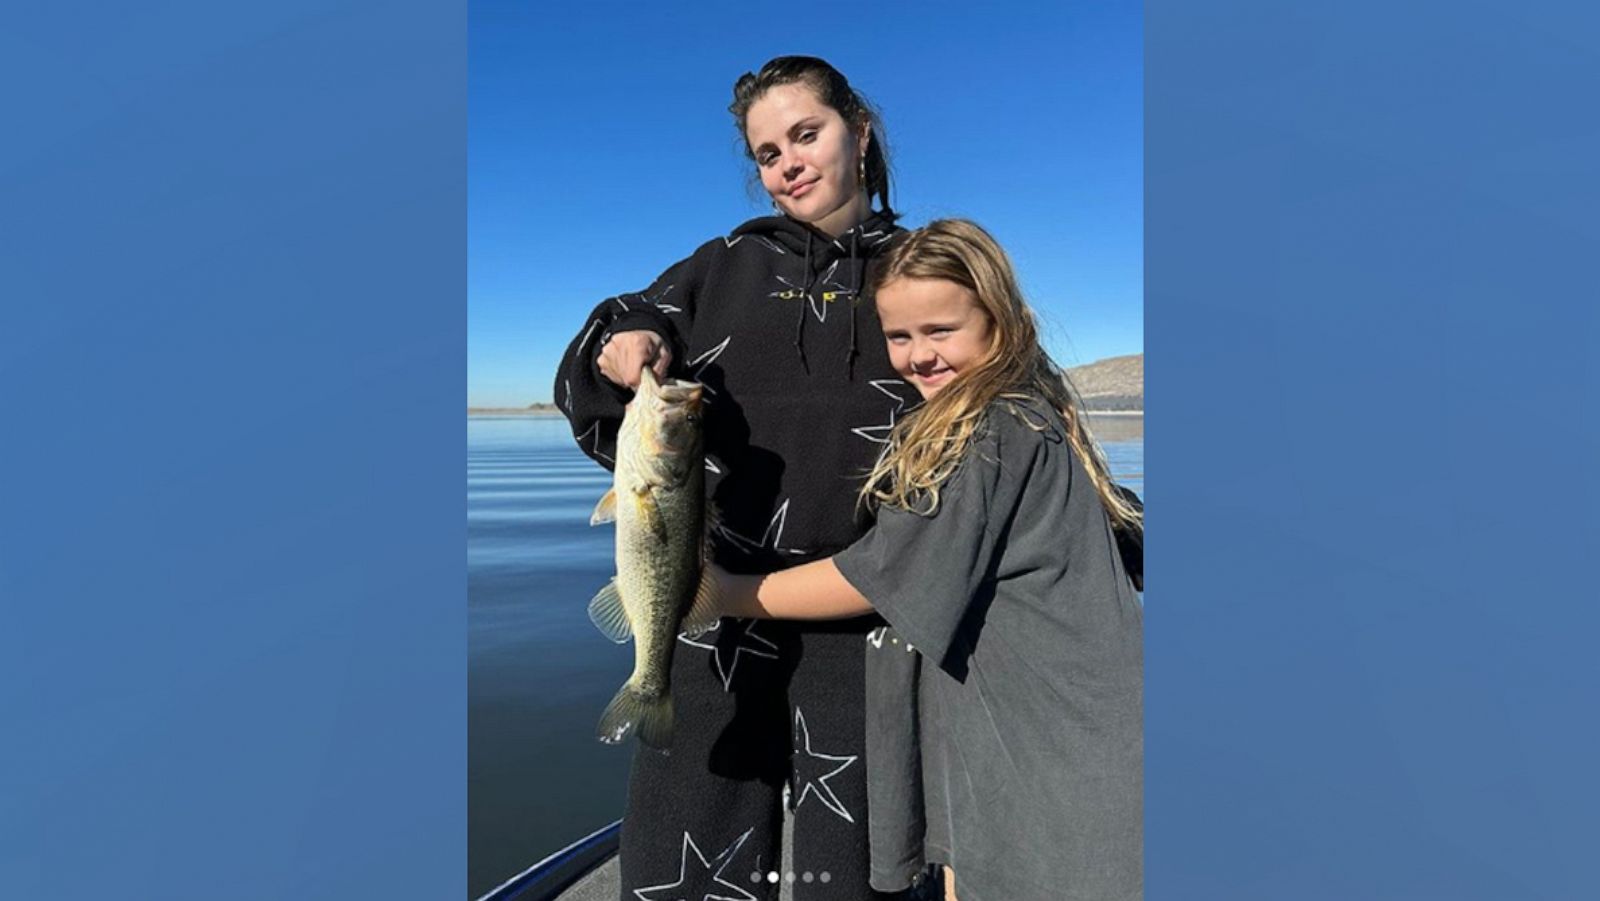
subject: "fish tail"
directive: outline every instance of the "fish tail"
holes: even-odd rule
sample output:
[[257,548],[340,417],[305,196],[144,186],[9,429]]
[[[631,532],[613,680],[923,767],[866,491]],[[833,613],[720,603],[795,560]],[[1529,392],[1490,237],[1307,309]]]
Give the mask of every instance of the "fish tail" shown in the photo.
[[653,696],[644,694],[630,681],[622,686],[603,713],[597,729],[597,738],[603,743],[616,744],[626,740],[635,730],[646,745],[663,751],[671,747],[673,729],[673,707],[670,693]]

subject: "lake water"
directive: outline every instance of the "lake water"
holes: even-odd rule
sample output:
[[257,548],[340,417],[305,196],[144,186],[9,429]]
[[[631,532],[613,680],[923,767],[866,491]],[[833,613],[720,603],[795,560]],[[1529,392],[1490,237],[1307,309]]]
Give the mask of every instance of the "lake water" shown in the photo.
[[[594,504],[610,485],[610,475],[577,450],[564,419],[527,417],[468,418],[468,707],[469,897],[476,898],[539,859],[621,816],[633,744],[614,747],[598,744],[593,735],[600,712],[632,670],[632,645],[618,646],[601,637],[587,618],[587,601],[614,574],[612,528],[587,525]],[[1110,417],[1094,422],[1117,478],[1143,496],[1143,417]]]

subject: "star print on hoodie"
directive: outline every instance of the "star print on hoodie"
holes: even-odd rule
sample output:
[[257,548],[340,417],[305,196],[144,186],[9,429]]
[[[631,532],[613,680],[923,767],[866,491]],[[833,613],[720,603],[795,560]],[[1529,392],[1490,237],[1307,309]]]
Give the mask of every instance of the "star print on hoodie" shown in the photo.
[[584,452],[609,469],[613,464],[617,429],[630,393],[601,377],[594,363],[604,342],[623,331],[648,330],[661,335],[672,354],[672,377],[696,379],[706,385],[707,488],[726,534],[762,537],[780,514],[784,522],[783,544],[718,540],[717,561],[734,572],[766,572],[830,555],[851,544],[871,523],[855,502],[855,491],[883,448],[869,437],[898,419],[921,398],[893,372],[868,286],[896,227],[879,213],[836,238],[787,217],[760,217],[702,245],[643,291],[606,299],[581,323],[556,375],[556,393]]

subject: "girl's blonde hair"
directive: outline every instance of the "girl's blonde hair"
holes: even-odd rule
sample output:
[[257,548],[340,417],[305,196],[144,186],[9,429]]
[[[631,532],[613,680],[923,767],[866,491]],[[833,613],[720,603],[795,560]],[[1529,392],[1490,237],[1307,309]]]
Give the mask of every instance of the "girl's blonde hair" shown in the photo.
[[990,322],[990,348],[976,365],[964,371],[892,430],[888,447],[876,463],[860,495],[864,503],[876,502],[928,515],[938,508],[940,487],[954,473],[982,421],[985,409],[996,399],[1037,397],[1060,412],[1068,441],[1082,463],[1113,525],[1125,528],[1142,528],[1142,513],[1115,487],[1104,455],[1088,430],[1082,402],[1065,374],[1041,347],[1035,316],[1023,298],[1007,254],[985,230],[968,220],[943,218],[897,238],[875,280],[876,289],[900,279],[938,279],[954,282],[973,292]]

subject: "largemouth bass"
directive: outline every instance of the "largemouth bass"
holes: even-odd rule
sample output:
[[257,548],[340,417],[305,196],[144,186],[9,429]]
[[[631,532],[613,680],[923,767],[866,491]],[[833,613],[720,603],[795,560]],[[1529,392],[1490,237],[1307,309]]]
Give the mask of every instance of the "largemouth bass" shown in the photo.
[[647,745],[664,750],[670,747],[674,727],[669,668],[679,632],[695,637],[716,625],[715,605],[706,572],[705,475],[701,413],[702,385],[672,379],[660,384],[647,366],[634,398],[628,403],[618,436],[613,487],[600,499],[590,523],[616,522],[616,576],[589,603],[590,618],[600,630],[615,642],[635,641],[635,668],[600,718],[596,736],[604,743],[620,743],[635,731]]

